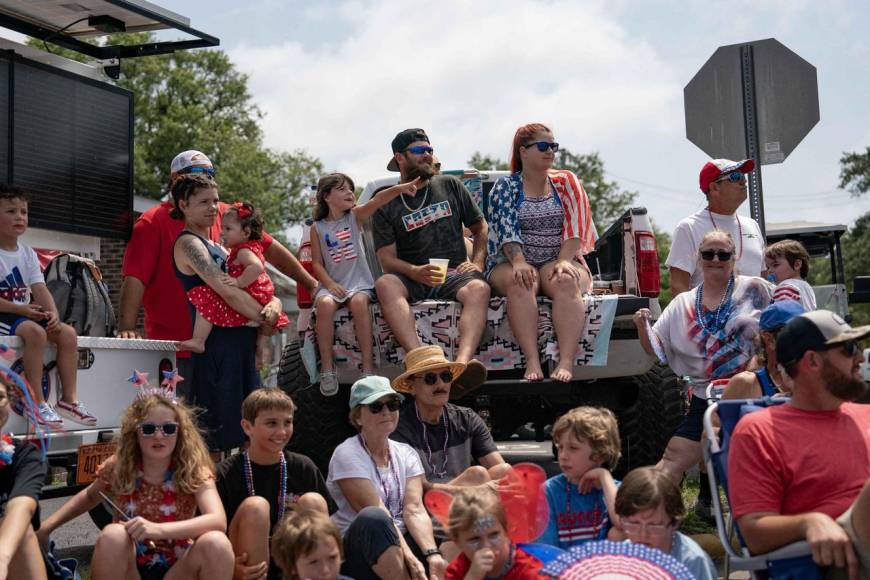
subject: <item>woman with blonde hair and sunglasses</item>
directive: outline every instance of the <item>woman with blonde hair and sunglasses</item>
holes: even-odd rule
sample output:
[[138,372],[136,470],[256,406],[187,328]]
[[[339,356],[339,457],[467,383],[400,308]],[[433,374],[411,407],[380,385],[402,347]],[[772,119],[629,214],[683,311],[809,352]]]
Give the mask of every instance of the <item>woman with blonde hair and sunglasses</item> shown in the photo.
[[388,438],[397,427],[400,407],[404,396],[393,390],[388,379],[380,376],[369,376],[356,381],[352,386],[349,400],[350,420],[359,433],[336,447],[329,464],[327,488],[339,509],[332,517],[342,532],[345,557],[342,573],[358,580],[379,578],[423,580],[427,578],[441,580],[447,565],[436,544],[431,521],[423,503],[423,484],[425,473],[417,451],[409,445]]
[[728,378],[746,369],[756,350],[754,339],[758,331],[760,314],[772,300],[772,285],[759,277],[735,275],[735,245],[730,233],[715,230],[702,237],[697,258],[704,279],[699,286],[674,298],[653,326],[649,326],[650,310],[643,308],[633,316],[642,346],[648,354],[664,358],[677,376],[688,377],[691,400],[688,412],[670,441],[658,466],[679,480],[685,471],[701,459],[702,418],[707,406],[705,389],[711,380]]
[[559,350],[559,361],[550,378],[560,382],[571,382],[580,337],[585,325],[585,306],[582,296],[591,289],[591,276],[583,257],[593,250],[597,236],[587,195],[580,182],[571,171],[552,169],[559,146],[549,128],[538,123],[521,126],[514,135],[509,175],[498,179],[490,193],[485,216],[489,225],[486,276],[496,293],[506,297],[509,323],[526,360],[524,379],[534,381],[543,379],[538,343],[538,316],[537,295],[542,294],[552,299],[552,317]]

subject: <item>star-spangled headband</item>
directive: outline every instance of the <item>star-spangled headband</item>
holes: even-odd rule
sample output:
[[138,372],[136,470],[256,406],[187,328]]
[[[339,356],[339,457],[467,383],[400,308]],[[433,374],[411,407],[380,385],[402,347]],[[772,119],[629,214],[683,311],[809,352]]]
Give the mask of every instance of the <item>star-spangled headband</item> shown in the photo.
[[162,396],[174,402],[176,401],[176,393],[177,383],[185,379],[178,373],[177,369],[170,371],[162,371],[163,379],[159,387],[155,387],[150,384],[148,380],[148,373],[133,369],[133,373],[126,381],[133,383],[138,390],[136,398],[138,400],[151,395],[157,395]]
[[[0,347],[0,375],[13,390],[18,392],[22,408],[21,414],[28,420],[28,433],[32,433],[36,438],[35,442],[40,450],[40,461],[44,463],[47,459],[48,437],[43,426],[44,421],[40,413],[39,408],[31,393],[29,385],[25,379],[11,368],[17,358],[16,350],[3,343]],[[8,395],[14,395],[10,391]]]

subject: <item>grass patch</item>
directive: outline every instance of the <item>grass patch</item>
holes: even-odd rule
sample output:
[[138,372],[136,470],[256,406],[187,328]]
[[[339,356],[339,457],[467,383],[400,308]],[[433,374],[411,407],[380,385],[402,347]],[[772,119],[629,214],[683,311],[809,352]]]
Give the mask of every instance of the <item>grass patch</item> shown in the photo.
[[715,535],[717,532],[715,524],[700,517],[694,512],[692,508],[696,503],[699,491],[699,482],[697,477],[688,477],[684,479],[681,490],[683,501],[687,509],[687,515],[681,526],[680,531],[687,535],[709,533]]

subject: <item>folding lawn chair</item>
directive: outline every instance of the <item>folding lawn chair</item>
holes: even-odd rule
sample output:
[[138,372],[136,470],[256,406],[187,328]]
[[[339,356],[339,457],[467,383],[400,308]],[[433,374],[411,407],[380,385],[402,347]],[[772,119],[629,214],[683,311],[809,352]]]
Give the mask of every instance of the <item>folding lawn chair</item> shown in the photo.
[[[731,436],[740,418],[749,413],[766,407],[785,403],[788,399],[766,397],[754,400],[728,400],[715,402],[707,409],[704,416],[705,437],[703,452],[712,493],[713,513],[719,538],[726,552],[725,577],[728,578],[729,569],[749,571],[754,578],[802,580],[822,580],[823,572],[812,560],[811,548],[807,542],[796,542],[765,554],[750,554],[738,529],[737,534],[741,547],[739,553],[731,544],[732,529],[736,529],[736,523],[732,521],[726,522],[719,490],[720,484],[728,501],[727,465]],[[718,414],[720,425],[718,432],[714,429],[712,417],[714,413]]]

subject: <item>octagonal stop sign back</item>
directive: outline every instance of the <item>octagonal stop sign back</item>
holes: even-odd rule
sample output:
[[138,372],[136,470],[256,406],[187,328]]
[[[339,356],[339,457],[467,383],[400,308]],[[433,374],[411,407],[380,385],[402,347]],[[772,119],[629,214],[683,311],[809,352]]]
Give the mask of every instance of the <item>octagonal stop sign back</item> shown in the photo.
[[[686,86],[684,91],[687,138],[713,158],[744,159],[755,147],[747,144],[747,127],[754,127],[757,135],[757,156],[761,164],[781,163],[820,120],[816,68],[775,39],[757,41],[719,47]],[[746,75],[743,48],[751,46],[752,74]],[[756,115],[754,120],[746,116]]]

